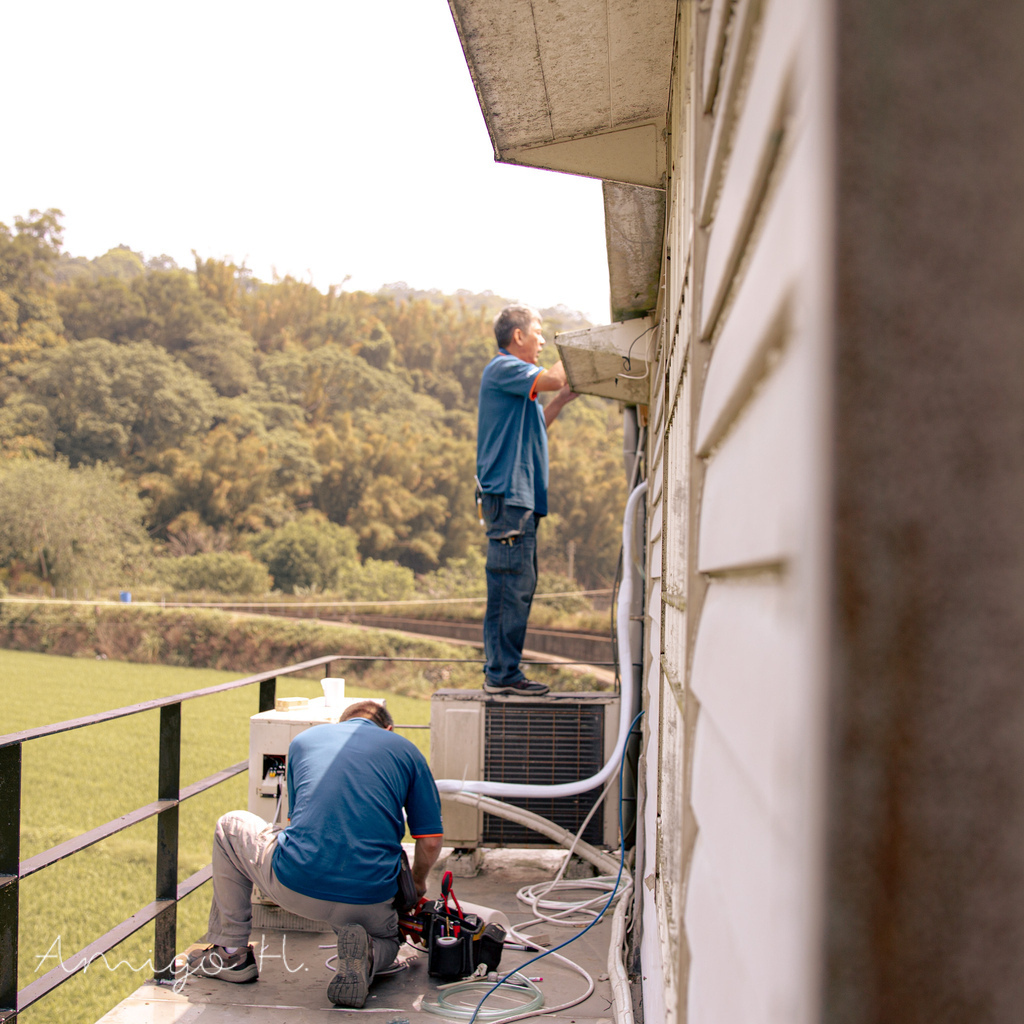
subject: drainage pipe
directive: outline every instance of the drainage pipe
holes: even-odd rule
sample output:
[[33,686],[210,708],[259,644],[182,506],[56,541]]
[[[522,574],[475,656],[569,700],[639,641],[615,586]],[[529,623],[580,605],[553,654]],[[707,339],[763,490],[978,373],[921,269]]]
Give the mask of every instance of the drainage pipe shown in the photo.
[[577,795],[601,786],[618,767],[628,735],[629,725],[632,720],[634,697],[634,678],[630,640],[630,618],[633,594],[632,574],[633,538],[637,508],[640,500],[647,489],[647,481],[642,481],[631,493],[626,505],[623,524],[623,577],[618,596],[616,629],[621,683],[619,728],[616,746],[608,761],[598,773],[589,778],[570,783],[546,785],[489,782],[481,780],[437,780],[437,788],[441,794],[474,793],[497,797],[537,797],[554,798]]
[[562,827],[541,816],[527,810],[475,793],[460,792],[444,794],[445,799],[477,808],[486,812],[515,822],[538,832],[567,849],[572,848],[573,853],[592,864],[601,874],[614,876],[619,871],[619,859],[604,853],[582,840],[577,841],[575,836]]
[[[548,837],[592,864],[606,876],[616,877],[620,868],[620,861],[582,841],[560,826],[530,811],[478,794],[460,792],[444,794],[446,799],[478,808],[493,814],[529,827]],[[632,880],[625,874],[613,916],[608,952],[607,967],[613,1002],[613,1017],[616,1024],[634,1024],[633,1006],[630,985],[622,958],[622,953],[626,930],[626,919],[631,903]],[[502,1019],[517,1020],[518,1016]]]
[[626,931],[626,918],[630,904],[628,899],[623,898],[618,902],[612,920],[612,928],[609,943],[607,966],[613,999],[613,1013],[616,1024],[634,1024],[633,1004],[630,985],[622,958],[622,952]]

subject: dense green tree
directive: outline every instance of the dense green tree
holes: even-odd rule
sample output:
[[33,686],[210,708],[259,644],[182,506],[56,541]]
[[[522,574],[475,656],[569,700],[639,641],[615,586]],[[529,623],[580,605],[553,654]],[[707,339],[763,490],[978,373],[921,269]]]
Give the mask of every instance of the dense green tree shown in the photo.
[[120,472],[106,465],[71,469],[65,461],[21,460],[8,463],[0,472],[0,564],[17,570],[18,563],[42,580],[63,587],[128,583],[143,565],[150,543],[142,525],[144,506]]
[[545,564],[563,572],[567,561],[566,547],[571,540],[575,545],[575,577],[588,588],[608,585],[614,575],[621,541],[621,527],[627,484],[622,460],[620,416],[612,404],[598,399],[581,399],[566,408],[553,427],[549,439],[551,485],[549,494],[550,522],[545,524],[541,547]]
[[52,457],[54,453],[54,426],[47,408],[24,393],[14,392],[0,407],[0,460],[32,455]]
[[121,280],[130,281],[143,275],[146,269],[143,257],[126,246],[122,245],[109,250],[103,255],[96,258],[93,262],[98,274],[108,277],[114,277]]
[[63,232],[60,222],[62,215],[60,210],[50,209],[44,212],[32,210],[27,218],[16,216],[14,233],[6,225],[0,224],[0,288],[10,292],[40,292],[49,285],[50,271],[59,258]]
[[131,287],[129,281],[116,276],[92,277],[82,275],[69,286],[60,289],[57,294],[57,304],[68,334],[75,339],[101,338],[120,343],[138,339],[146,322],[146,307],[144,301]]
[[191,332],[181,353],[181,359],[198,374],[212,384],[221,395],[235,397],[248,391],[256,379],[255,361],[256,347],[251,337],[234,323],[205,323]]
[[[100,463],[120,467],[147,501],[149,531],[179,556],[241,549],[255,533],[263,538],[313,509],[354,543],[345,581],[307,572],[297,586],[326,586],[348,593],[379,593],[391,565],[387,587],[401,589],[410,572],[427,573],[476,556],[482,545],[472,497],[478,387],[483,368],[496,352],[490,322],[505,300],[491,293],[446,295],[393,284],[375,294],[318,288],[290,277],[261,283],[244,266],[196,256],[194,270],[179,270],[167,256],[150,260],[122,245],[93,260],[62,255],[59,212],[33,213],[0,230],[0,459],[67,457],[71,465]],[[551,569],[565,569],[565,545],[575,542],[577,574],[591,585],[609,581],[614,570],[624,489],[619,452],[619,420],[608,404],[595,401],[573,403],[552,432],[552,514],[544,530],[543,559]],[[557,306],[545,311],[546,332],[582,326],[579,315]]]
[[356,537],[352,530],[328,521],[318,514],[312,513],[254,539],[251,543],[252,553],[267,566],[277,588],[287,593],[295,592],[296,588],[314,588],[320,591],[336,589],[340,573],[358,567]]
[[0,222],[0,371],[5,367],[15,368],[41,352],[63,345],[63,326],[57,306],[53,300],[49,274],[59,257],[62,234],[59,210],[51,209],[43,213],[32,209],[28,218],[16,217],[14,232]]
[[205,434],[183,439],[182,448],[166,448],[152,458],[152,468],[140,475],[139,484],[143,494],[151,503],[153,529],[157,535],[170,534],[193,523],[195,514],[205,524],[217,531],[227,530],[236,535],[257,532],[285,523],[294,517],[294,503],[284,489],[275,486],[276,465],[271,441],[266,432],[238,429],[237,422],[219,423]]
[[204,429],[212,420],[215,395],[209,384],[158,348],[145,342],[123,346],[98,338],[71,345],[44,356],[32,365],[27,391],[48,410],[56,453],[67,456],[73,465],[83,462],[122,459],[148,448],[160,450],[174,445],[180,438]]
[[184,270],[152,271],[132,280],[132,288],[142,300],[146,309],[146,319],[141,328],[141,336],[172,353],[187,349],[191,338],[210,324],[224,324],[230,321],[227,312],[215,302],[203,295],[198,286],[194,275]]

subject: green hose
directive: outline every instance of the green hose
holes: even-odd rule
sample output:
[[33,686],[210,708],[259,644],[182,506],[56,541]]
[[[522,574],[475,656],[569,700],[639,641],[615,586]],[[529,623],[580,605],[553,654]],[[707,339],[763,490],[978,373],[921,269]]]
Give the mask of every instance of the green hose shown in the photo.
[[[543,993],[536,985],[523,975],[516,972],[507,979],[502,989],[502,995],[509,996],[518,992],[534,994],[532,999],[519,1005],[503,1009],[478,1009],[480,994],[490,992],[494,987],[491,981],[483,980],[472,980],[445,986],[439,993],[437,1003],[422,1003],[422,1010],[435,1015],[457,1020],[469,1020],[475,1016],[477,1021],[497,1022],[509,1017],[535,1012],[545,1005]],[[477,993],[469,1005],[457,1005],[449,1000],[449,996],[466,995]],[[510,985],[510,979],[518,979]]]

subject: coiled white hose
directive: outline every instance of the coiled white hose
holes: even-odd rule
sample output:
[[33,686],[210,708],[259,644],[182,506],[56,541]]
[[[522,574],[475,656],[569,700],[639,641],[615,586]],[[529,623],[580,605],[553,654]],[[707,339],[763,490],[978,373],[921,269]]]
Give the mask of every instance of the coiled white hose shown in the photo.
[[[602,898],[606,901],[620,867],[620,861],[581,841],[579,837],[586,825],[586,820],[576,836],[547,819],[518,807],[478,794],[460,792],[443,794],[445,799],[485,809],[489,813],[523,824],[544,834],[570,851],[559,873],[546,891],[555,885],[576,886],[576,881],[562,882],[560,878],[573,851],[611,878]],[[633,881],[624,873],[615,900],[617,904],[613,919],[608,954],[608,971],[613,997],[613,1013],[616,1024],[635,1024],[628,980],[621,957],[625,933],[625,920],[629,907]],[[548,956],[579,972],[587,982],[586,992],[566,1003],[544,1009],[545,1014],[559,1012],[583,1002],[594,990],[593,978],[581,966],[555,952],[550,952]],[[535,1011],[490,1019],[507,1024],[534,1015]],[[532,944],[530,937],[510,928],[509,933],[516,941]],[[534,922],[520,923],[519,928],[527,927]],[[586,880],[595,883],[602,879]]]

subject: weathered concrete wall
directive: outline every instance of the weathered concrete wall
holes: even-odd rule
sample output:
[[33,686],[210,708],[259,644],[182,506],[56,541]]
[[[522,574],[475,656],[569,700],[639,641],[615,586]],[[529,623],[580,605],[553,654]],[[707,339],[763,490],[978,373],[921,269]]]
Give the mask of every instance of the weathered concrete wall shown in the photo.
[[[652,385],[649,490],[648,612],[651,641],[645,684],[650,714],[645,768],[648,782],[643,953],[662,966],[664,999],[651,981],[644,994],[669,1020],[700,1024],[808,1024],[816,1019],[819,970],[822,819],[820,789],[824,776],[827,582],[829,375],[831,368],[830,108],[827,22],[819,2],[716,1],[705,5],[683,4],[675,65],[657,370]],[[650,934],[656,920],[660,950]]]
[[1024,499],[1024,5],[1018,0],[835,0],[837,92],[835,458],[835,626],[832,669],[833,747],[829,776],[830,860],[827,894],[827,951],[823,1019],[838,1024],[1020,1021],[1024,1016]]

